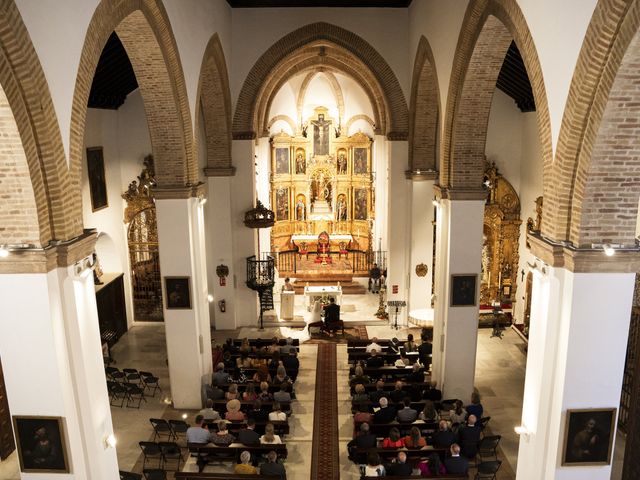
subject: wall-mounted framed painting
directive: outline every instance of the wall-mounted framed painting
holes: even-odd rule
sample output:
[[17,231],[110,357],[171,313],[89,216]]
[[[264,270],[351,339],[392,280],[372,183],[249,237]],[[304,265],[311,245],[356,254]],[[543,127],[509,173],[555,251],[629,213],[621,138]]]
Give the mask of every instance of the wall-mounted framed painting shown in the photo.
[[165,296],[167,304],[167,309],[192,309],[191,299],[190,277],[164,277],[165,291]]
[[91,147],[86,149],[87,159],[87,170],[92,210],[94,212],[108,207],[108,201],[105,170],[103,151],[103,147]]
[[605,408],[603,409],[573,409],[567,410],[565,431],[563,447],[562,466],[574,466],[607,465],[611,464],[611,459],[617,408]]
[[476,306],[476,294],[477,274],[455,274],[451,276],[451,300],[450,305],[451,307],[464,306]]
[[60,417],[38,416],[12,416],[21,472],[28,473],[70,473],[70,468],[64,418]]

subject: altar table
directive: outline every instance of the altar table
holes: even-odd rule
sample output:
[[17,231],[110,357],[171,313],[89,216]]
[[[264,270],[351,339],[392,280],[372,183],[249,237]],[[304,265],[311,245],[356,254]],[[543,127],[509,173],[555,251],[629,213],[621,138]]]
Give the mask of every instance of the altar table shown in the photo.
[[308,312],[311,308],[316,299],[325,297],[334,298],[336,304],[340,305],[342,297],[342,289],[340,285],[336,286],[305,286],[304,290],[305,302]]

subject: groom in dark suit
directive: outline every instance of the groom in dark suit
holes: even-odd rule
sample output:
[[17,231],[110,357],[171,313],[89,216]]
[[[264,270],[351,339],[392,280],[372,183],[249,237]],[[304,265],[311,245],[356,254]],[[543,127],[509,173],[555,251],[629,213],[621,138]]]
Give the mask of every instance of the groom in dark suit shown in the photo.
[[[335,333],[341,327],[340,316],[340,305],[335,304],[335,300],[332,296],[329,299],[329,304],[325,308],[325,315],[324,319],[325,323],[325,330],[331,333]],[[345,329],[342,327],[343,333]]]

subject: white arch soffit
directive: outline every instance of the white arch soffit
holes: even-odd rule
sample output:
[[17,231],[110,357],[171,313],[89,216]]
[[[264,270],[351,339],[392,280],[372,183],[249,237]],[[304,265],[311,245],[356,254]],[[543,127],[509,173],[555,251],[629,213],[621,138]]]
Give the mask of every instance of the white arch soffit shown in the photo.
[[338,122],[342,123],[345,113],[345,107],[342,89],[337,79],[333,73],[329,71],[316,69],[306,75],[300,87],[297,100],[297,108],[298,124],[301,125],[303,120],[302,116],[303,112],[304,102],[309,84],[317,74],[318,75],[322,74],[326,77],[329,84],[333,91],[338,107],[339,117]]

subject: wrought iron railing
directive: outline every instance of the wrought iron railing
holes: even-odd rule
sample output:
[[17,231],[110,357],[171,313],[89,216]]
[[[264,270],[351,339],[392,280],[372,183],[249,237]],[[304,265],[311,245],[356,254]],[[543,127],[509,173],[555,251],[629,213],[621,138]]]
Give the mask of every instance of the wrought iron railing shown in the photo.
[[255,255],[247,258],[247,278],[246,283],[249,288],[259,291],[264,288],[272,287],[274,285],[275,271],[275,259],[269,255],[264,256],[263,259],[258,259]]
[[[386,271],[387,265],[387,251],[373,251],[347,250],[346,258],[349,262],[354,275],[367,276],[375,262],[382,271]],[[300,266],[299,257],[312,257],[316,255],[316,251],[310,251],[304,255],[295,250],[286,250],[288,251],[272,252],[263,254],[273,259],[280,276],[294,276]],[[326,255],[332,258],[334,262],[340,258],[344,258],[346,254],[336,251],[330,251]]]

